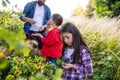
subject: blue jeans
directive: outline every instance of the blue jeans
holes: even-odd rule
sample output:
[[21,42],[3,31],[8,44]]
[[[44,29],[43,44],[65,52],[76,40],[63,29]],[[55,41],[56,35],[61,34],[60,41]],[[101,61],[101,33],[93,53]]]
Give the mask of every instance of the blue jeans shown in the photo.
[[[60,66],[57,64],[57,59],[55,58],[50,58],[49,56],[48,63],[50,62],[56,65],[56,66]],[[53,67],[53,73],[54,75],[56,71]]]

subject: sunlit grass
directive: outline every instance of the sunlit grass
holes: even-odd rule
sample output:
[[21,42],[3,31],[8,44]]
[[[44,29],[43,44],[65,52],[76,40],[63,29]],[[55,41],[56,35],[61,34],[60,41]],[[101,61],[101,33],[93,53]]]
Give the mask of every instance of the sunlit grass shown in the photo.
[[66,20],[74,23],[78,26],[78,27],[82,33],[84,33],[89,30],[90,31],[96,32],[95,31],[102,33],[101,34],[113,35],[111,34],[118,35],[120,34],[120,19],[115,18],[109,19],[111,18],[102,18],[100,19],[96,18],[92,18],[78,17],[72,17],[74,18],[70,18],[69,20]]

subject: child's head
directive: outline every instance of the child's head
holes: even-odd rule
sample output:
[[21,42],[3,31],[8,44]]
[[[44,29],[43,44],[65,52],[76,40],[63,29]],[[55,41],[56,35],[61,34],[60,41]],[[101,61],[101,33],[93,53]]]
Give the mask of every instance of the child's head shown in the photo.
[[[81,34],[75,25],[69,22],[67,23],[65,23],[61,28],[61,32],[63,40],[63,46],[64,44],[63,48],[70,47],[74,48],[74,57],[77,56],[79,56],[80,52],[79,54],[80,50],[80,47],[86,47],[87,49],[87,46],[84,41]],[[76,63],[77,58],[75,61]]]
[[81,34],[75,25],[69,22],[67,23],[66,23],[62,26],[61,31],[63,39],[63,40],[67,46],[73,46],[80,45],[84,45],[84,42]]
[[50,21],[52,23],[50,24],[55,24],[56,26],[60,26],[61,25],[63,21],[63,17],[59,14],[53,14]]

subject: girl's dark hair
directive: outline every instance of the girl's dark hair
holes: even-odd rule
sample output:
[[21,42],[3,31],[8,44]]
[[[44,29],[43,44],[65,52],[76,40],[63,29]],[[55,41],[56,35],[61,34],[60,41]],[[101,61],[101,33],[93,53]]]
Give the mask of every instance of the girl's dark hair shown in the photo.
[[[88,50],[89,51],[87,46],[84,40],[83,39],[81,34],[75,25],[69,22],[67,23],[65,23],[61,28],[61,33],[67,32],[72,34],[73,38],[73,43],[72,43],[74,50],[74,52],[72,56],[73,56],[73,63],[77,63],[79,59],[80,55],[80,49],[83,49],[84,48]],[[63,50],[62,54],[64,55],[65,47],[66,49],[67,45],[63,40]]]
[[61,25],[63,21],[63,17],[59,14],[54,14],[52,16],[52,20],[57,24],[55,25],[60,26]]

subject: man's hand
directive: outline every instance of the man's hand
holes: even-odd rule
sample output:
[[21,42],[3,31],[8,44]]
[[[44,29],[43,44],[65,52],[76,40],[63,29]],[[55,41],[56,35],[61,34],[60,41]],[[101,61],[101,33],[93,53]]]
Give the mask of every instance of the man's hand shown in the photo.
[[27,17],[26,22],[29,22],[31,24],[35,24],[36,23],[33,19],[29,18],[28,19]]

